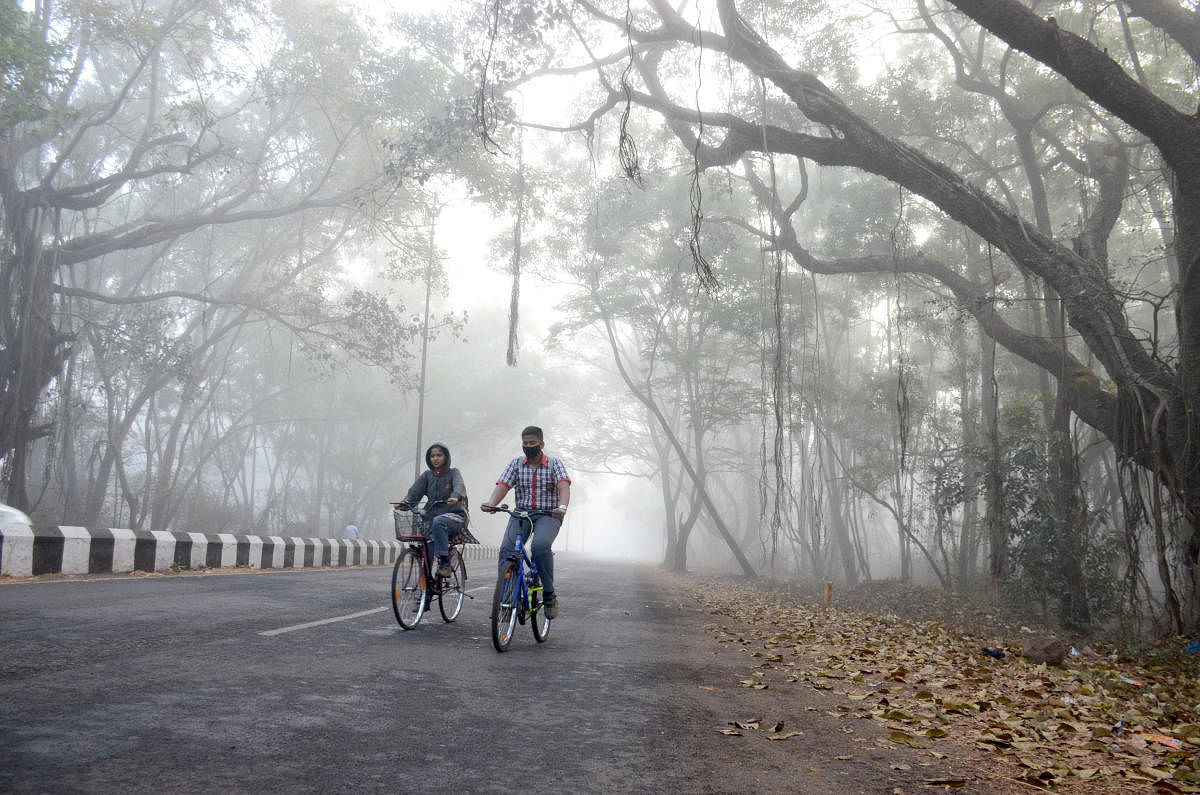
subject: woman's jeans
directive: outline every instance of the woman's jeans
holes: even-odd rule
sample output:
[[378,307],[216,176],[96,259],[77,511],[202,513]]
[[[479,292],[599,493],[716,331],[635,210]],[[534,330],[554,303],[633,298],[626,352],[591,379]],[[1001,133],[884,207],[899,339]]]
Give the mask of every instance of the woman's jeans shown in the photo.
[[452,536],[457,535],[464,525],[465,521],[461,514],[453,513],[444,513],[435,517],[427,527],[426,536],[432,539],[433,551],[436,561],[448,556],[449,548],[449,540]]
[[[554,593],[553,572],[553,556],[550,548],[561,528],[561,521],[551,516],[540,516],[535,520],[533,545],[530,549],[530,555],[538,570],[544,593],[549,594]],[[500,566],[511,556],[515,556],[516,536],[521,533],[523,546],[527,545],[528,524],[526,520],[511,516],[500,549],[499,558]]]

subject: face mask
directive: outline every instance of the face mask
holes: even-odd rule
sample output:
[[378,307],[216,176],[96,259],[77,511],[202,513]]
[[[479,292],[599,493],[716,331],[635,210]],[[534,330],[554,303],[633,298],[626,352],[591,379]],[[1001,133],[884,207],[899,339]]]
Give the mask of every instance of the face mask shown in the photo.
[[527,447],[523,445],[522,449],[527,459],[533,460],[540,454],[540,446]]

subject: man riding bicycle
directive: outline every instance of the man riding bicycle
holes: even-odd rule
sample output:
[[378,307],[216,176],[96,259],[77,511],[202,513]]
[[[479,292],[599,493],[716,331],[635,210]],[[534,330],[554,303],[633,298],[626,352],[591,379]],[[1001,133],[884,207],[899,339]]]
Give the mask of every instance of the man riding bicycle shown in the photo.
[[[510,489],[515,489],[517,508],[524,511],[550,510],[552,514],[536,517],[531,555],[538,569],[543,589],[543,602],[548,617],[552,619],[557,616],[558,606],[553,580],[553,561],[551,546],[559,531],[569,503],[571,481],[561,460],[546,456],[543,451],[544,442],[542,428],[528,425],[521,433],[523,455],[511,460],[498,480],[490,498],[479,506],[486,513],[495,513],[495,507]],[[524,520],[511,516],[500,549],[500,564],[515,553],[517,535],[525,527]]]
[[453,573],[449,564],[449,543],[451,538],[464,530],[469,520],[465,485],[459,470],[450,466],[450,452],[444,444],[434,443],[426,450],[425,459],[428,469],[420,474],[401,503],[396,506],[402,510],[411,510],[424,496],[427,500],[425,535],[432,539],[433,552],[437,562],[437,576],[450,578]]

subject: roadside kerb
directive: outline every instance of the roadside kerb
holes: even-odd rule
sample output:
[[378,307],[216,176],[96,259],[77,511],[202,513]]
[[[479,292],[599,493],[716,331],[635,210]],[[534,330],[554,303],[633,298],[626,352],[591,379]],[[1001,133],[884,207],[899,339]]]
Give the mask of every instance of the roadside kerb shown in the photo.
[[[240,567],[259,569],[343,567],[362,565],[392,565],[407,543],[393,540],[359,540],[181,532],[59,526],[0,525],[0,574],[17,577],[56,574],[114,573]],[[497,560],[498,547],[480,544],[466,544],[464,560]]]

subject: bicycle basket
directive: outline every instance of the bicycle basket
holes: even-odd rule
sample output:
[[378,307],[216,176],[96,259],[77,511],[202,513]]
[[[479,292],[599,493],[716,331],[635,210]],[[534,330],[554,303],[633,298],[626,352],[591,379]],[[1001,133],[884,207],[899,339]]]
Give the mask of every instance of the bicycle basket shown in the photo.
[[424,537],[425,524],[422,516],[415,512],[407,512],[393,511],[395,527],[395,536],[397,540],[411,540],[415,537]]

